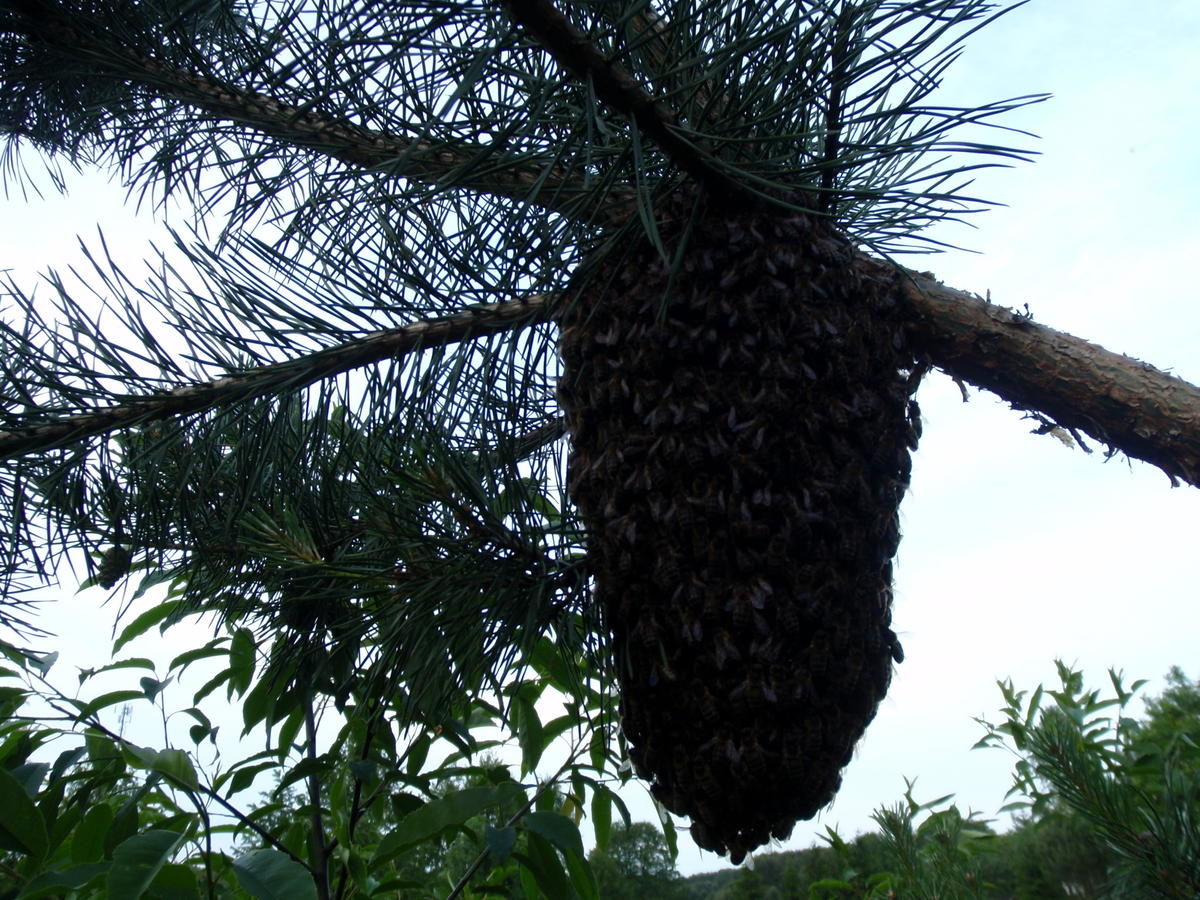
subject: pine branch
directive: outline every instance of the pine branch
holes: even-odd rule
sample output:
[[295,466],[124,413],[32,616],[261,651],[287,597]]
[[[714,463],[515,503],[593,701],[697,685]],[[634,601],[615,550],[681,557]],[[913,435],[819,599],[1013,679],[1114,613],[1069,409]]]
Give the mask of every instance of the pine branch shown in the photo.
[[[913,339],[934,364],[957,377],[993,391],[1017,407],[1037,412],[1063,428],[1080,430],[1121,451],[1161,467],[1172,479],[1200,485],[1200,391],[1180,380],[1079,339],[1051,330],[926,277],[910,274],[904,289],[911,306]],[[86,57],[115,77],[131,77],[218,117],[240,122],[278,139],[312,148],[335,158],[366,167],[394,167],[405,176],[442,184],[453,180],[475,150],[427,144],[377,132],[170,66],[128,49],[109,46],[98,52],[92,36],[40,14],[51,8],[35,0],[16,0],[10,5],[24,12],[30,37]],[[0,456],[10,457],[56,446],[137,422],[194,412],[283,388],[300,387],[337,373],[422,346],[455,341],[525,323],[544,316],[544,296],[520,304],[505,304],[385,332],[305,358],[133,401],[0,434]],[[609,62],[548,0],[510,0],[514,16],[575,76],[591,79],[602,99],[634,120],[684,169],[700,180],[721,176],[700,149],[681,136],[676,115],[655,101],[623,69]],[[571,177],[562,171],[508,170],[508,187],[461,180],[462,185],[511,197],[521,196],[542,178],[533,196],[541,202],[555,203],[570,197]],[[860,264],[881,273],[893,266],[861,256]],[[627,214],[629,207],[618,199],[610,224]]]
[[[894,264],[860,255],[856,264],[874,277],[891,278],[899,271],[913,346],[947,374],[997,394],[1018,409],[1028,410],[1069,431],[1082,431],[1113,449],[1156,466],[1172,479],[1200,487],[1200,388],[1142,362],[1040,324],[1023,315]],[[40,452],[134,424],[195,413],[287,389],[293,390],[356,368],[432,346],[445,345],[546,320],[551,303],[550,297],[538,295],[516,301],[479,307],[460,314],[372,334],[357,341],[277,364],[21,429],[0,432],[0,459]],[[536,443],[558,433],[561,424],[552,423],[530,437]]]
[[[587,198],[595,192],[549,157],[543,167],[504,160],[495,147],[457,143],[436,143],[369,129],[311,107],[299,108],[267,94],[203,76],[80,30],[76,25],[58,17],[54,8],[37,0],[14,0],[13,4],[24,16],[23,34],[58,51],[84,58],[99,74],[147,86],[217,118],[249,128],[293,146],[302,147],[348,164],[428,184],[452,185],[503,198],[531,202],[546,209],[586,220],[594,210],[587,210]],[[617,196],[606,216],[626,214],[633,200]]]
[[713,191],[716,196],[731,199],[749,195],[748,187],[729,178],[698,145],[684,136],[684,129],[677,114],[643,89],[627,71],[604,56],[587,37],[547,0],[507,0],[514,19],[548,51],[562,68],[582,81],[590,83],[600,99],[623,114],[656,143],[679,168]]
[[0,460],[38,453],[132,425],[200,412],[279,392],[296,390],[353,369],[429,347],[449,344],[542,321],[547,313],[549,299],[541,294],[515,301],[471,308],[459,314],[382,331],[342,345],[291,360],[179,388],[168,393],[129,400],[122,403],[0,433]]

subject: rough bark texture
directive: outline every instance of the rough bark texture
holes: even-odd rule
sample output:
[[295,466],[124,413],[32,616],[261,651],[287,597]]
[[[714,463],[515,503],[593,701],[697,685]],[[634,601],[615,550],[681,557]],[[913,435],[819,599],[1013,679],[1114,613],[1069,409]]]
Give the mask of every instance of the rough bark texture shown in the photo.
[[[908,309],[910,341],[917,352],[926,354],[931,363],[952,376],[995,393],[1018,409],[1032,411],[1063,428],[1083,432],[1112,449],[1159,467],[1176,483],[1183,482],[1200,487],[1200,388],[1141,361],[1109,351],[1096,344],[1036,323],[1029,317],[943,284],[929,277],[909,272],[901,287]],[[862,256],[859,264],[868,271],[894,268],[889,264]]]

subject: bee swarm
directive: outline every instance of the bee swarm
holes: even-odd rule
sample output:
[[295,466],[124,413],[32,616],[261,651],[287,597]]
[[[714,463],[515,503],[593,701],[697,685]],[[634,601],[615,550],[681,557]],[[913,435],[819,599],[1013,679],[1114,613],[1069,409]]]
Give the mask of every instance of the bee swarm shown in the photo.
[[[623,728],[636,769],[666,808],[691,818],[695,842],[739,862],[746,852],[789,831],[831,801],[853,750],[886,692],[899,645],[890,627],[891,561],[899,540],[897,509],[908,480],[919,427],[904,333],[892,314],[895,285],[866,278],[851,267],[851,246],[819,219],[798,213],[760,211],[699,217],[675,273],[649,241],[602,261],[588,274],[594,290],[563,304],[558,314],[564,371],[559,390],[572,440],[569,488],[587,527],[594,588],[611,634]],[[661,234],[668,254],[675,253],[683,226],[666,225]],[[690,201],[680,200],[676,222],[688,220]]]

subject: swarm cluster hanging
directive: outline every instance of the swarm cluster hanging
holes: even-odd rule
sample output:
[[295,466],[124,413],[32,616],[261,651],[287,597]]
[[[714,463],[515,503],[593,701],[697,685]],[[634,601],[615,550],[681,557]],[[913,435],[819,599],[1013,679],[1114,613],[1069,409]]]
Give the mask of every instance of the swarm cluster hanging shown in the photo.
[[[559,315],[564,372],[559,391],[572,440],[569,488],[587,527],[595,590],[609,627],[620,690],[622,725],[636,769],[666,808],[691,818],[696,843],[735,860],[829,804],[855,746],[884,696],[901,649],[890,626],[891,560],[899,542],[897,507],[908,481],[919,426],[903,332],[892,316],[894,284],[867,279],[851,267],[850,246],[819,219],[799,214],[763,211],[701,216],[694,224],[675,272],[649,241],[589,274],[596,290],[564,305]],[[669,254],[683,241],[683,225],[662,236]],[[686,220],[691,205],[682,200],[675,221]]]

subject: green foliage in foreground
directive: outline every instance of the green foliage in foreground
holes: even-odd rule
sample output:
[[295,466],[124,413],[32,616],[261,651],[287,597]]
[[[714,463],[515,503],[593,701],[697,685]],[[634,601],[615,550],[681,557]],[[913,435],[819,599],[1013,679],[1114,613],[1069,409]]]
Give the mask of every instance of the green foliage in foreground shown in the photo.
[[[172,659],[162,672],[150,659],[130,656],[79,676],[81,689],[113,676],[138,686],[67,698],[46,680],[56,655],[33,656],[6,646],[0,677],[0,898],[282,898],[569,897],[749,900],[843,900],[847,898],[1111,898],[1195,898],[1200,892],[1200,745],[1200,687],[1174,668],[1162,695],[1148,700],[1143,717],[1130,714],[1137,689],[1110,670],[1108,692],[1085,688],[1083,674],[1059,664],[1059,686],[1025,692],[1004,681],[999,721],[979,720],[986,733],[977,746],[1003,748],[1015,758],[1008,810],[1019,814],[1014,830],[1000,835],[974,813],[963,814],[948,797],[919,802],[910,782],[901,802],[875,811],[878,832],[847,840],[830,830],[824,848],[758,857],[753,867],[683,880],[675,872],[672,830],[632,822],[614,788],[625,777],[620,746],[601,727],[581,742],[578,724],[601,712],[599,693],[542,662],[556,658],[548,646],[492,706],[479,700],[466,718],[394,732],[387,713],[349,702],[319,728],[320,709],[302,695],[290,699],[268,692],[255,662],[263,657],[253,635],[239,630]],[[246,732],[261,735],[266,749],[231,761],[214,723],[214,706],[239,699]],[[139,746],[105,723],[115,710],[157,711],[165,740],[161,746]],[[205,661],[217,670],[184,704],[176,700],[185,671]],[[159,609],[134,621],[116,641],[121,646],[156,622],[166,631]],[[544,756],[550,746],[567,749],[565,761],[544,776]],[[598,841],[586,854],[580,824],[587,819]],[[496,738],[499,724],[517,737],[507,750]],[[273,790],[247,801],[250,787],[273,782]],[[561,698],[562,714],[545,717],[552,694]]]
[[[565,675],[552,646],[535,647],[524,675],[502,688],[493,704],[476,700],[461,720],[425,721],[397,731],[396,721],[411,721],[410,711],[356,702],[360,691],[352,684],[339,710],[313,700],[313,692],[279,690],[260,665],[271,657],[248,630],[239,628],[172,659],[163,670],[148,658],[127,656],[78,677],[82,689],[116,675],[138,686],[69,698],[47,680],[57,654],[38,656],[1,644],[7,665],[0,669],[0,898],[58,897],[181,900],[206,897],[296,900],[359,897],[416,898],[458,896],[600,897],[578,826],[587,810],[602,847],[607,845],[612,821],[629,822],[628,811],[613,789],[620,781],[619,746],[601,721],[582,729],[602,713],[603,697],[594,686]],[[140,747],[108,723],[119,709],[144,720],[150,710],[161,720],[162,744]],[[240,710],[245,730],[261,738],[265,749],[240,758],[217,733],[231,703]],[[217,672],[180,702],[181,676],[202,662]],[[117,640],[118,646],[165,618],[162,606],[136,619]],[[515,735],[509,756],[521,762],[511,767],[497,763],[498,733]],[[275,790],[248,802],[248,788],[273,781]],[[553,743],[559,764],[546,776],[543,754]],[[561,708],[560,715],[545,717],[546,706]]]

